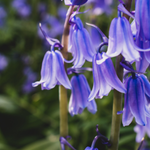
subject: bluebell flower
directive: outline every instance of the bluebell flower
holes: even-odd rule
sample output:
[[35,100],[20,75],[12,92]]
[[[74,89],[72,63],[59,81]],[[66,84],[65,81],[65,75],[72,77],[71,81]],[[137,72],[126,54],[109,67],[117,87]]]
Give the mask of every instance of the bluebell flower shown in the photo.
[[119,79],[116,74],[112,61],[104,52],[102,53],[98,53],[95,55],[94,55],[92,63],[93,65],[93,81],[94,79],[93,87],[88,99],[90,100],[94,98],[102,98],[103,96],[107,96],[109,93],[113,88],[123,93],[127,92],[126,91],[126,89],[123,84]]
[[92,62],[92,58],[96,52],[94,48],[93,44],[90,38],[90,36],[88,32],[83,26],[82,22],[78,17],[74,16],[73,18],[72,16],[70,23],[71,21],[71,28],[70,32],[69,51],[70,52],[72,53],[74,62],[73,61],[74,65],[73,67],[77,68],[82,67],[82,66],[86,60],[90,62]]
[[89,103],[88,98],[88,97],[90,93],[90,88],[86,79],[84,75],[80,74],[78,74],[74,76],[71,79],[72,91],[69,103],[69,113],[73,116],[77,114],[81,114],[83,112],[84,108],[86,108],[87,106],[88,111],[94,114],[95,112],[96,114],[97,108],[97,107],[94,99],[92,99]]
[[26,79],[22,87],[23,92],[25,93],[29,93],[33,91],[34,89],[31,84],[31,83],[37,79],[37,74],[33,72],[31,68],[30,67],[26,67],[26,69],[25,67],[23,71],[24,73],[25,77],[26,75]]
[[143,137],[145,137],[146,133],[147,134],[149,138],[150,136],[150,118],[147,117],[147,125],[143,126],[137,124],[134,128],[134,130],[136,133],[136,142],[139,143],[140,143]]
[[12,5],[13,9],[14,7],[18,13],[21,17],[28,17],[31,13],[31,8],[29,4],[27,4],[26,0],[13,0]]
[[45,55],[42,63],[41,74],[41,80],[36,82],[32,84],[34,87],[38,86],[40,83],[42,87],[42,91],[44,89],[46,89],[48,90],[53,88],[57,85],[61,85],[60,84],[64,86],[65,88],[70,89],[71,89],[71,85],[66,73],[64,66],[64,59],[60,51],[56,50],[54,52],[54,48],[57,47],[61,49],[62,47],[58,40],[57,39],[53,39],[48,36],[42,29],[40,23],[40,28],[46,39],[49,44],[50,46],[51,44],[51,51],[47,51]]
[[135,14],[135,18],[137,21],[137,25],[138,33],[137,33],[142,39],[143,40],[150,40],[150,28],[149,24],[150,20],[150,10],[149,5],[150,7],[150,1],[148,0],[136,0]]
[[89,0],[64,0],[66,6],[67,5],[82,5],[88,1]]
[[127,91],[124,98],[125,102],[124,101],[123,115],[122,120],[123,126],[125,126],[129,125],[132,121],[133,117],[135,117],[135,121],[140,125],[141,125],[145,126],[147,123],[146,117],[150,117],[150,111],[149,104],[150,104],[148,100],[150,96],[150,84],[146,76],[141,74],[133,73],[132,71],[132,76],[126,78],[125,81],[125,86],[127,89]]

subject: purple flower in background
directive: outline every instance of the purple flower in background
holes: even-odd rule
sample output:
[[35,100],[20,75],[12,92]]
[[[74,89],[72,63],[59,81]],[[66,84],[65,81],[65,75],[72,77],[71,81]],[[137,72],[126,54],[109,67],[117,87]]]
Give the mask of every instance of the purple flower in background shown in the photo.
[[[47,14],[47,16],[46,14],[42,21],[42,26],[43,30],[47,33],[48,36],[52,37],[56,37],[62,34],[63,32],[63,25],[56,17],[52,16],[51,16]],[[42,38],[43,38],[43,36],[39,28],[38,33],[39,37]]]
[[74,68],[80,68],[84,64],[85,60],[92,62],[92,58],[96,52],[94,48],[93,44],[90,38],[90,36],[88,32],[83,26],[82,22],[79,18],[74,16],[75,17],[72,17],[70,22],[71,22],[70,36],[69,51],[70,52],[72,53],[74,61]]
[[137,22],[138,35],[143,39],[141,40],[150,40],[150,28],[149,24],[150,20],[150,1],[148,0],[136,0],[135,14],[135,18]]
[[34,89],[31,84],[31,83],[37,79],[37,74],[32,71],[31,68],[27,67],[29,68],[25,68],[24,71],[24,75],[26,76],[26,80],[24,84],[23,85],[22,89],[24,93],[29,93],[33,91]]
[[97,109],[97,107],[94,99],[92,99],[89,103],[88,99],[88,95],[89,97],[90,91],[91,91],[87,81],[84,75],[80,74],[79,76],[78,74],[74,76],[71,79],[72,91],[69,103],[69,114],[70,112],[71,116],[73,116],[77,114],[81,114],[83,112],[84,108],[86,108],[87,106],[88,111],[94,114],[96,113]]
[[[126,89],[123,84],[119,79],[116,74],[113,64],[111,59],[107,57],[105,53],[97,53],[93,58],[93,78],[94,82],[93,87],[88,99],[90,100],[94,98],[102,98],[103,96],[107,96],[112,89],[113,88],[123,93],[127,92],[126,91]],[[97,61],[99,64],[99,61],[102,61],[98,66]]]
[[94,6],[93,11],[93,12],[95,15],[99,15],[105,12],[108,14],[110,14],[112,11],[110,7],[108,7],[112,4],[113,0],[87,0],[89,1],[85,4],[89,5],[87,4],[92,4]]
[[135,121],[140,125],[144,125],[144,127],[147,123],[146,117],[150,117],[150,109],[149,107],[150,101],[149,102],[150,97],[150,84],[146,76],[144,75],[142,75],[136,74],[132,72],[132,76],[129,77],[125,79],[125,86],[127,89],[127,91],[125,95],[125,100],[124,105],[122,121],[124,127],[125,126],[129,125],[132,121],[133,117],[135,117]]
[[82,5],[88,1],[89,0],[64,0],[66,6],[67,5]]
[[8,60],[4,55],[0,54],[0,71],[4,70],[7,66],[8,64]]
[[5,10],[1,5],[0,7],[0,27],[4,25],[4,21],[7,15],[7,14]]
[[41,74],[41,80],[34,83],[31,85],[34,87],[39,86],[37,85],[41,84],[42,90],[45,89],[49,90],[50,89],[54,88],[55,86],[60,84],[64,86],[65,88],[70,89],[71,89],[71,85],[66,73],[64,66],[64,59],[60,51],[56,50],[55,52],[54,49],[57,48],[62,49],[62,47],[58,40],[57,39],[53,39],[48,36],[43,30],[41,27],[41,24],[39,24],[40,26],[40,28],[45,38],[51,47],[51,51],[47,51],[45,55],[42,63]]
[[150,118],[147,117],[147,125],[143,126],[137,124],[134,128],[134,131],[137,133],[136,138],[136,142],[140,143],[142,139],[145,135],[146,133],[150,139]]
[[12,5],[13,9],[14,7],[18,13],[21,17],[28,17],[29,16],[31,12],[31,8],[29,4],[27,4],[26,0],[13,0]]

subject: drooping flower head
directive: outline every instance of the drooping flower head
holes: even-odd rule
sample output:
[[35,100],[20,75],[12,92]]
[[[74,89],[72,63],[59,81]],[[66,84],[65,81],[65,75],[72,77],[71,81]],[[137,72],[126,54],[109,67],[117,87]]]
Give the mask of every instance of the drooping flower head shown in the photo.
[[135,121],[140,125],[141,125],[145,126],[147,123],[146,117],[150,117],[150,111],[149,104],[150,104],[148,100],[150,96],[150,84],[146,76],[142,74],[137,73],[137,71],[134,71],[131,65],[130,65],[125,62],[124,61],[123,68],[124,66],[126,70],[127,68],[132,75],[132,76],[125,78],[125,86],[127,90],[127,91],[124,97],[124,102],[123,115],[122,120],[123,126],[127,126],[128,125],[132,122],[133,118],[134,117],[135,117]]
[[42,87],[42,90],[45,89],[49,90],[50,89],[54,88],[56,84],[57,85],[60,84],[64,86],[65,88],[70,89],[71,89],[71,85],[69,80],[66,74],[64,67],[64,59],[60,51],[56,50],[55,52],[54,48],[57,47],[61,49],[62,47],[58,40],[50,38],[46,34],[42,29],[40,24],[41,31],[42,31],[47,41],[51,46],[51,51],[47,51],[45,55],[42,63],[41,76],[41,80],[36,82],[32,84],[34,87],[38,86],[40,83]]
[[75,77],[74,75],[71,79],[72,91],[69,103],[69,114],[70,112],[71,116],[73,116],[77,114],[81,114],[83,112],[84,108],[86,108],[87,106],[88,111],[94,114],[96,113],[97,109],[97,107],[94,99],[92,99],[89,103],[88,99],[88,95],[89,97],[90,91],[91,91],[87,81],[84,75],[80,74],[77,74],[80,72],[81,74],[82,70],[75,69],[71,68],[73,69],[69,69],[68,72],[73,73],[75,73]]
[[93,58],[92,64],[93,68],[93,81],[94,79],[93,87],[88,99],[90,100],[94,98],[102,98],[104,96],[108,95],[109,93],[113,88],[123,93],[127,92],[123,84],[119,79],[116,74],[111,58],[108,57],[105,52],[101,52],[102,45],[103,46],[108,44],[108,40],[106,36],[103,34],[101,30],[91,24],[88,25],[91,25],[97,29],[101,35],[103,40],[103,42],[99,44],[97,54],[94,55]]
[[70,19],[71,29],[70,28],[69,41],[69,52],[71,52],[73,56],[74,64],[74,66],[72,67],[77,68],[82,67],[85,61],[86,60],[90,62],[92,62],[92,58],[96,52],[93,45],[88,32],[83,26],[82,21],[81,22],[80,18],[76,17],[77,16],[75,15],[80,13],[77,11],[73,13]]

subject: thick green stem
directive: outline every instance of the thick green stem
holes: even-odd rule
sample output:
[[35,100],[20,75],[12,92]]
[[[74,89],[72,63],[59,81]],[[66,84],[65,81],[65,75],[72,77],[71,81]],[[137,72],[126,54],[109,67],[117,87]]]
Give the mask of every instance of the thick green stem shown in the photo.
[[[67,93],[67,89],[65,89],[61,84],[59,87],[59,95],[60,111],[60,136],[66,137],[68,134],[68,106]],[[68,59],[68,46],[69,30],[70,29],[69,20],[70,16],[73,10],[73,8],[71,5],[71,10],[69,15],[66,18],[64,26],[64,30],[62,38],[62,43],[61,43],[63,47],[61,51],[62,54],[65,59]],[[65,69],[67,69],[66,63],[64,63]]]
[[[117,111],[123,110],[122,109],[122,93],[118,92],[119,91],[114,90],[113,106],[112,115],[112,123],[111,130],[110,143],[113,145],[108,149],[111,150],[118,150],[119,137],[120,133],[121,116],[122,115],[117,115]],[[117,55],[116,62],[116,72],[120,80],[122,81],[123,77],[123,69],[121,65],[120,64],[121,59],[122,61],[122,57],[120,54],[118,57]],[[132,0],[126,0],[125,2],[125,6],[127,10],[130,10],[131,6]],[[125,13],[124,15],[129,21],[129,15],[128,17]]]

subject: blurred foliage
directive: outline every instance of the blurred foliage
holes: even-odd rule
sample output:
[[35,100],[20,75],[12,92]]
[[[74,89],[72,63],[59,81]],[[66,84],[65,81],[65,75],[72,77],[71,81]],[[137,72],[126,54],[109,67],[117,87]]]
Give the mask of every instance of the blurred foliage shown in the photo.
[[[31,90],[27,92],[23,90],[23,86],[27,80],[27,76],[24,72],[24,68],[29,68],[38,75],[35,80],[30,82],[29,84],[40,79],[40,72],[42,60],[45,53],[49,48],[45,45],[43,40],[38,35],[38,24],[41,20],[41,15],[38,9],[39,4],[45,4],[47,13],[57,18],[57,10],[59,7],[63,7],[67,8],[62,1],[54,0],[33,0],[27,1],[31,8],[31,14],[27,17],[21,17],[11,5],[12,1],[1,0],[0,4],[6,11],[7,15],[2,26],[0,28],[0,53],[6,57],[8,61],[8,65],[4,70],[0,71],[0,144],[0,150],[56,150],[60,149],[59,138],[59,111],[58,86],[49,91],[41,91],[40,87],[34,88],[30,87]],[[95,115],[91,114],[86,110],[80,115],[72,117],[68,114],[69,126],[69,135],[73,138],[69,141],[77,150],[83,150],[86,146],[90,146],[96,134],[95,128],[98,123],[99,127],[100,133],[110,138],[111,118],[112,107],[113,91],[107,96],[100,100],[96,100],[98,109],[97,113]],[[93,16],[82,14],[80,16],[83,22],[92,22],[99,26],[104,33],[108,36],[108,33],[111,20],[117,15],[116,4],[113,4],[114,9],[113,12],[110,16],[105,14],[98,16]],[[121,127],[120,141],[119,146],[119,150],[134,149],[135,141],[135,133],[132,131],[135,124],[134,122],[128,127]],[[86,72],[85,75],[91,87],[93,82],[92,73]],[[106,149],[106,147],[97,141],[96,146],[99,150]],[[86,63],[85,66],[92,66],[92,63]],[[68,91],[68,98],[69,98],[71,91]],[[55,38],[61,39],[61,35]],[[86,6],[80,9],[85,10]]]

